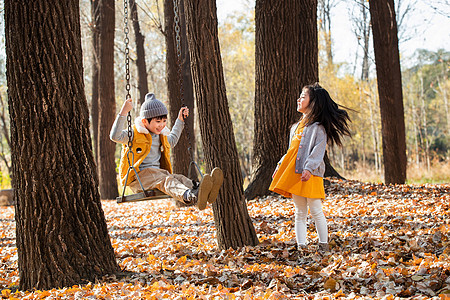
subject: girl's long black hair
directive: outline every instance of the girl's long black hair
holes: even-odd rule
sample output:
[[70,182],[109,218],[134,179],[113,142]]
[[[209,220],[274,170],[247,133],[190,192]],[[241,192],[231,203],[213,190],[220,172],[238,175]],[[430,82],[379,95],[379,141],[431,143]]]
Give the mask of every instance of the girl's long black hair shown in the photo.
[[329,145],[332,146],[335,144],[342,147],[342,142],[341,137],[345,135],[351,136],[348,126],[348,122],[351,122],[348,114],[346,110],[339,108],[338,104],[332,100],[328,92],[317,83],[305,86],[303,89],[308,91],[310,100],[308,108],[308,114],[304,115],[305,121],[305,125],[310,125],[317,122],[324,126],[327,136]]

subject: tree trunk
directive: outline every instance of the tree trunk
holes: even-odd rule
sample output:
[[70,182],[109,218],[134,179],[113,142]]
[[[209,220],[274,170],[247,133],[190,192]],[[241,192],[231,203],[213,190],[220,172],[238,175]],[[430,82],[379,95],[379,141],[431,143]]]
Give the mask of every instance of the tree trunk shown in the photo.
[[[0,158],[7,169],[11,182],[11,186],[13,186],[13,182],[14,178],[13,177],[11,159],[6,157],[6,155],[10,150],[12,148],[10,136],[10,127],[7,121],[8,115],[5,108],[7,104],[5,102],[0,93],[0,102],[1,106],[0,117]],[[6,149],[4,149],[3,138],[6,140]],[[2,182],[0,177],[0,187]],[[1,172],[1,167],[0,170]]]
[[360,35],[362,35],[363,43],[362,48],[363,46],[363,59],[361,77],[361,81],[369,81],[369,51],[370,29],[370,19],[368,11],[367,12],[366,1],[362,0],[360,4],[361,8],[361,14],[362,20],[360,20],[361,24],[360,25]]
[[99,8],[99,4],[100,0],[91,0],[92,34],[93,51],[92,60],[92,88],[91,111],[91,123],[93,135],[94,154],[94,158],[97,166],[99,165],[98,156],[98,145],[99,109],[99,54],[99,23],[100,19]]
[[189,148],[191,148],[191,152],[195,153],[194,119],[195,119],[194,100],[193,86],[190,66],[190,62],[186,32],[186,27],[183,1],[179,1],[179,28],[181,57],[180,61],[182,65],[180,71],[178,68],[178,56],[174,25],[174,11],[173,0],[165,0],[164,5],[166,47],[167,51],[166,62],[168,93],[170,108],[170,112],[171,127],[175,123],[180,109],[183,104],[190,108],[190,116],[184,121],[186,122],[184,131],[179,140],[177,146],[173,148],[172,156],[174,173],[181,174],[186,176],[190,175],[191,179],[199,179],[193,164],[189,173],[190,157]]
[[318,81],[318,52],[317,29],[317,1],[291,1],[257,0],[255,8],[255,21],[256,25],[255,40],[255,81],[255,131],[253,147],[253,170],[252,179],[245,192],[245,198],[250,199],[267,194],[274,170],[278,161],[287,150],[289,142],[289,127],[300,117],[296,110],[296,101],[300,94],[302,86]]
[[442,77],[438,77],[438,85],[443,99],[445,112],[446,114],[447,125],[446,132],[445,132],[447,135],[450,134],[450,116],[448,98],[448,93],[446,83],[448,79],[448,76],[446,70],[447,68],[445,63],[444,65],[444,60],[440,59],[441,64],[442,68]]
[[376,99],[369,95],[368,97],[369,115],[370,125],[371,131],[372,141],[374,156],[374,167],[377,174],[380,168],[379,161],[379,151],[378,153],[379,145],[379,139],[378,138],[379,136],[377,132],[376,123],[374,118],[376,116],[374,111],[376,108]]
[[334,0],[318,0],[319,9],[320,13],[320,26],[324,34],[325,44],[325,49],[327,60],[327,67],[330,71],[333,66],[333,57],[332,44],[331,27],[332,29],[331,22],[331,10],[335,7],[336,3]]
[[95,280],[118,271],[113,249],[108,236],[107,227],[98,192],[98,180],[95,167],[89,130],[89,113],[84,90],[79,7],[78,1],[43,1],[5,1],[8,100],[11,123],[12,157],[14,174],[16,237],[20,286],[22,290],[59,288]]
[[[416,97],[412,96],[411,98],[410,96],[411,102],[411,115],[413,131],[414,151],[415,161],[417,169],[418,168],[420,167],[420,155],[418,141],[419,135],[418,130],[417,111],[416,107],[415,100]],[[409,95],[413,95],[410,90]]]
[[145,95],[149,92],[147,77],[148,77],[145,58],[144,37],[141,33],[140,28],[140,23],[139,25],[137,6],[135,0],[129,0],[129,2],[131,13],[131,18],[134,30],[135,35],[136,49],[137,57],[136,62],[138,74],[138,83],[139,97],[139,101],[142,106],[145,100]]
[[116,111],[114,87],[114,29],[115,19],[114,0],[100,0],[100,5],[99,68],[99,116],[98,152],[99,154],[98,161],[100,185],[100,194],[102,199],[115,199],[118,195],[118,189],[115,158],[115,144],[109,139],[109,133],[114,121]]
[[229,109],[225,89],[225,84],[218,37],[217,10],[215,0],[192,0],[184,2],[185,8],[187,32],[193,79],[199,117],[199,121],[206,164],[209,170],[216,166],[221,168],[224,172],[224,182],[217,200],[213,205],[218,245],[220,249],[236,248],[248,245],[252,246],[258,244],[258,239],[247,209],[242,186],[243,182]]
[[325,151],[324,160],[326,166],[325,170],[324,177],[334,177],[340,179],[346,179],[340,175],[333,167],[330,162],[327,151]]
[[[363,130],[363,132],[361,132],[361,143],[360,147],[362,154],[362,168],[365,169],[366,167],[366,150],[365,146],[366,144],[366,134]],[[365,106],[366,98],[368,98],[363,91],[363,86],[365,85],[361,85],[358,87],[359,99],[359,107],[360,111],[365,111]],[[361,122],[362,126],[366,126],[366,123],[363,121],[368,118],[365,117],[367,116],[363,116],[359,115],[358,117],[362,117],[365,119],[364,120],[360,119],[359,122]]]
[[393,0],[369,0],[373,34],[373,38],[376,66],[381,117],[385,179],[386,183],[395,183],[400,184],[405,183],[406,177],[406,145],[401,73],[398,46],[397,27]]
[[420,73],[420,97],[419,95],[420,101],[421,109],[420,109],[422,117],[422,140],[425,144],[424,150],[425,154],[424,162],[425,161],[426,162],[427,170],[429,173],[430,171],[431,166],[430,157],[430,146],[428,133],[427,116],[427,109],[425,104],[424,85],[424,80],[422,73]]
[[[381,175],[382,171],[383,164],[382,163],[382,145],[380,148],[380,140],[382,140],[382,136],[380,139],[380,132],[379,128],[377,128],[375,124],[381,124],[381,121],[378,117],[376,123],[374,123],[374,129],[373,127],[376,147],[376,154],[377,164],[378,168],[376,170],[379,175]],[[380,117],[380,115],[381,115],[379,106],[377,104],[377,85],[373,84],[370,89],[371,93],[372,104],[373,110],[373,115],[371,115],[371,119],[375,121],[374,117],[376,116]]]

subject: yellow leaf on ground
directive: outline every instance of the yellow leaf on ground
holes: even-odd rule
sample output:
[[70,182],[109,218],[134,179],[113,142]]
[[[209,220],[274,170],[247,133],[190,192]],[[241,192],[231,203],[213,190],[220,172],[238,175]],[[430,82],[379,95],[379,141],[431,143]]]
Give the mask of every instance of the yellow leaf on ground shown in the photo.
[[5,289],[1,291],[2,296],[7,297],[9,297],[11,293],[11,290],[7,289]]

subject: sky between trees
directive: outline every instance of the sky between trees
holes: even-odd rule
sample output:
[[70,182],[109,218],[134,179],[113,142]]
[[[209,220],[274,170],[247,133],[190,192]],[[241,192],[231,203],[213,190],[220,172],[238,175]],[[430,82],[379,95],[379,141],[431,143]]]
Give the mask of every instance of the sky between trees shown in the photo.
[[[401,7],[404,9],[408,4],[413,3],[414,7],[403,24],[406,32],[403,37],[401,36],[399,45],[402,58],[402,67],[407,67],[411,56],[414,54],[415,50],[420,48],[432,51],[436,51],[439,49],[447,49],[450,45],[450,4],[445,0],[402,0]],[[358,41],[352,29],[351,21],[349,16],[356,5],[354,0],[349,1],[335,0],[336,7],[332,9],[332,28],[333,49],[336,62],[345,62],[349,64],[348,68],[352,70],[355,63],[355,50],[361,51],[361,49],[357,49]],[[234,11],[242,11],[254,9],[255,4],[255,0],[217,0],[217,10],[219,22],[225,19],[228,15],[232,15]],[[399,0],[395,0],[396,6]]]

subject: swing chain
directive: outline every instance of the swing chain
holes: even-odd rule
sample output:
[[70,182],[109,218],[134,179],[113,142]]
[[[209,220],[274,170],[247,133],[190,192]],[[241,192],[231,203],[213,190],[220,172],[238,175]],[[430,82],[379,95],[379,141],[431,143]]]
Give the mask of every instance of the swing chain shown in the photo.
[[177,62],[177,68],[178,66],[177,72],[180,90],[180,97],[182,105],[183,106],[185,106],[184,95],[183,77],[182,74],[182,56],[181,47],[180,26],[180,20],[179,11],[178,0],[173,0],[174,10],[174,27],[176,35],[175,38],[176,42]]
[[[128,140],[127,147],[128,145],[127,159],[129,167],[126,176],[121,199],[124,199],[129,175],[130,171],[133,170],[139,183],[142,190],[146,193],[142,183],[136,170],[134,166],[134,153],[132,149],[133,142],[132,141],[132,137],[133,133],[132,128],[132,124],[131,111],[129,111],[127,115],[127,130]],[[129,45],[129,40],[128,33],[129,35],[128,18],[128,0],[124,0],[124,32],[125,36],[124,40],[125,46],[125,52],[126,88],[126,100],[131,98],[130,92],[131,88],[130,82]],[[131,159],[129,158],[131,154]]]
[[[125,75],[126,83],[126,100],[131,98],[130,92],[131,88],[130,81],[129,44],[129,40],[128,33],[129,35],[128,18],[128,0],[124,0],[124,32],[125,36],[124,40],[125,46],[125,69],[126,77]],[[133,143],[132,138],[133,134],[132,127],[132,122],[131,111],[129,111],[127,115],[127,132],[128,138],[127,147],[128,145],[127,159],[129,167],[127,174],[128,179],[128,174],[132,167],[134,171],[134,153],[132,149]],[[126,184],[125,184],[123,194],[124,196]],[[137,177],[140,183],[138,175]],[[131,154],[131,159],[129,158]]]
[[[130,77],[129,54],[129,40],[128,33],[129,35],[128,18],[128,0],[124,0],[124,29],[125,37],[124,41],[125,45],[125,63],[126,77],[125,75],[126,81],[126,100],[131,98],[130,91],[131,88],[130,83]],[[132,124],[131,112],[128,112],[127,116],[128,130],[128,147],[130,152],[132,152]],[[130,167],[131,165],[128,155],[127,156]]]
[[[180,91],[180,96],[182,107],[186,106],[184,96],[183,78],[182,69],[182,50],[181,52],[180,22],[181,22],[179,10],[178,0],[173,0],[174,12],[174,29],[176,34],[175,37],[176,44],[177,62],[177,74],[179,83]],[[194,164],[198,172],[203,179],[203,175],[200,170],[200,169],[196,163],[195,164],[193,149],[190,136],[189,130],[187,127],[186,133],[189,146],[187,150],[190,156],[190,160],[191,160],[188,171],[189,172],[188,176],[191,178],[191,165]]]

